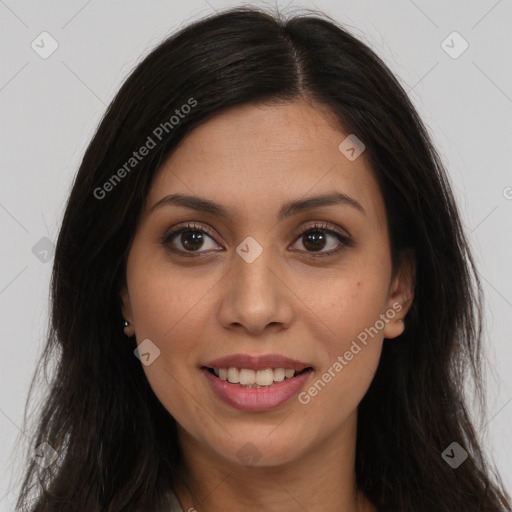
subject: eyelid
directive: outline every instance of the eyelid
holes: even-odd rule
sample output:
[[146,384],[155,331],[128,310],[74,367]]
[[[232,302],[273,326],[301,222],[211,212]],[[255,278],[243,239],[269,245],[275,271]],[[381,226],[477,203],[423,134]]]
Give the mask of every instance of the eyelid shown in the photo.
[[352,237],[348,230],[339,227],[329,222],[325,221],[312,221],[310,225],[305,227],[304,226],[300,226],[298,234],[303,234],[303,233],[312,229],[319,229],[324,230],[329,232],[333,232],[339,235],[343,238],[347,240],[352,240]]

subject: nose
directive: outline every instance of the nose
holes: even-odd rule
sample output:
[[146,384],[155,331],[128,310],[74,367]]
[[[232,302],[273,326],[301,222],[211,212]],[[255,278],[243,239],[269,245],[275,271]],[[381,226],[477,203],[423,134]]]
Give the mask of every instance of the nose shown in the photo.
[[230,329],[236,328],[243,329],[248,333],[255,335],[263,333],[265,329],[283,330],[289,327],[293,317],[293,301],[294,295],[291,284],[291,274],[285,271],[271,253],[271,249],[265,249],[253,262],[248,262],[237,254],[234,255],[231,269],[225,277],[220,308],[218,312],[220,321],[223,327]]

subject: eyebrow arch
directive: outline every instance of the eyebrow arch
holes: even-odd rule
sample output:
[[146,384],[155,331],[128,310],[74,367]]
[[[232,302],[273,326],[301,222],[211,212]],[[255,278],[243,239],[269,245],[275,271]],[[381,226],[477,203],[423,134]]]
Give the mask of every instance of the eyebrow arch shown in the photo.
[[[326,206],[337,205],[346,205],[356,209],[366,216],[366,213],[361,204],[354,199],[342,193],[336,192],[326,194],[313,196],[303,199],[295,200],[284,203],[280,209],[278,216],[278,221],[299,213],[305,211]],[[184,207],[196,210],[221,216],[231,221],[235,220],[233,215],[221,205],[213,201],[195,196],[175,193],[164,197],[151,206],[149,211],[152,212],[162,207],[172,205]]]

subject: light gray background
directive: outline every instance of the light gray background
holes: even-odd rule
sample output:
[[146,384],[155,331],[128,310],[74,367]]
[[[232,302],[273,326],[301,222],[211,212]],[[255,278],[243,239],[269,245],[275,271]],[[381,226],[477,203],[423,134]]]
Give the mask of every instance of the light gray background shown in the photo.
[[[193,19],[238,3],[221,0],[153,1],[116,1],[88,0],[43,2],[0,0],[1,66],[0,70],[1,152],[0,226],[2,242],[0,273],[1,348],[0,369],[0,510],[10,512],[24,460],[21,450],[29,450],[26,436],[21,430],[26,395],[45,333],[48,301],[48,289],[52,259],[44,263],[31,249],[44,236],[55,242],[70,185],[84,151],[106,107],[131,69],[164,37]],[[399,78],[428,127],[448,169],[477,260],[487,300],[487,355],[492,372],[488,374],[488,414],[478,426],[486,447],[502,473],[508,489],[512,488],[512,336],[512,273],[510,265],[512,202],[511,142],[512,86],[512,4],[511,0],[451,1],[403,0],[381,1],[362,0],[326,1],[278,2],[281,10],[313,7],[326,12],[375,49]],[[40,57],[30,45],[45,30],[58,42],[58,48],[47,60]],[[456,59],[447,54],[441,43],[455,30],[468,42],[469,48]],[[456,50],[462,47],[453,37],[446,42]],[[13,449],[18,438],[23,449]],[[272,3],[253,2],[257,5],[276,5]]]

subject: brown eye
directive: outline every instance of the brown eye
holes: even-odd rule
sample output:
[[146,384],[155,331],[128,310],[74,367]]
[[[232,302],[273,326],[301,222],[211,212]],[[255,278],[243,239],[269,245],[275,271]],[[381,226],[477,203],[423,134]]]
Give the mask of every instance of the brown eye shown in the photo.
[[306,252],[313,254],[310,255],[320,257],[332,255],[343,249],[344,246],[353,246],[351,239],[344,235],[328,227],[328,224],[319,225],[313,226],[302,232],[297,239],[298,243],[300,241]]
[[314,251],[321,250],[326,246],[327,240],[328,235],[321,231],[316,230],[314,231],[309,231],[302,235],[303,243],[304,247],[308,250]]
[[204,243],[204,238],[202,233],[198,231],[187,230],[182,232],[180,237],[179,241],[186,250],[196,251],[200,249]]
[[213,238],[203,229],[194,225],[188,225],[171,232],[165,235],[162,240],[162,243],[168,247],[172,251],[180,253],[191,253],[195,252],[199,253],[206,252],[199,249],[204,249],[209,250],[217,248],[217,245],[212,242],[208,248],[208,239],[213,241]]

